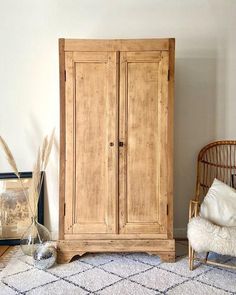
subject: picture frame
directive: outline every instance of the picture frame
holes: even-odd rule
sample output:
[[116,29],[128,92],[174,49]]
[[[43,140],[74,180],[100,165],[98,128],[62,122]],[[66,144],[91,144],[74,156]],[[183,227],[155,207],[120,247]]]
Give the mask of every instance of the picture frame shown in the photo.
[[[26,230],[31,224],[31,218],[27,202],[18,178],[14,173],[0,173],[0,245],[19,245],[21,237]],[[43,172],[41,172],[41,177],[43,177],[42,185],[39,197],[38,206],[37,217],[38,223],[44,224],[44,181]],[[23,182],[25,187],[28,188],[32,179],[32,172],[20,172],[20,177]]]

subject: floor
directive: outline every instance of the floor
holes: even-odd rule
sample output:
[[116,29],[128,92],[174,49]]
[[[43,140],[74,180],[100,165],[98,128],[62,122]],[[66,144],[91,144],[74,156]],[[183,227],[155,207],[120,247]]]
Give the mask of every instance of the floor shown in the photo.
[[0,271],[6,266],[8,262],[11,257],[11,254],[13,254],[13,251],[11,251],[15,248],[14,247],[8,246],[0,246]]
[[[211,266],[201,265],[194,271],[189,271],[188,266],[188,260],[186,256],[187,250],[187,245],[186,241],[177,241],[176,246],[177,256],[176,263],[165,263],[161,261],[158,256],[141,253],[114,253],[86,254],[68,264],[57,265],[47,270],[42,271],[34,267],[32,258],[22,254],[21,250],[17,247],[6,249],[0,249],[4,252],[0,259],[0,263],[8,265],[0,273],[0,295],[62,295],[66,294],[75,295],[86,295],[90,294],[97,295],[181,295],[210,295],[214,294],[225,295],[236,295],[236,272]],[[227,263],[236,263],[236,260],[231,257],[220,257]],[[218,261],[219,257],[212,252],[212,258]]]
[[4,254],[6,250],[10,248],[9,246],[0,246],[0,257],[4,255],[2,254]]
[[[14,247],[10,246],[0,246],[0,271],[6,266],[11,257],[14,252]],[[187,254],[187,240],[183,239],[180,239],[176,241],[177,245],[177,251],[179,251],[180,252],[176,254],[182,255]]]

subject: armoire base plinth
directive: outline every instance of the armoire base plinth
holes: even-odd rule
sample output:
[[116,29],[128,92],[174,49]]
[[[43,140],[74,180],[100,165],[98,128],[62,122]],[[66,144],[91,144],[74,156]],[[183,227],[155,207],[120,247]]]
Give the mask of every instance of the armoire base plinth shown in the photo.
[[175,262],[175,241],[172,239],[168,240],[58,240],[58,256],[57,263],[69,263],[74,256],[81,256],[88,252],[92,253],[101,252],[145,252],[151,255],[156,255],[160,257],[162,261],[167,262]]

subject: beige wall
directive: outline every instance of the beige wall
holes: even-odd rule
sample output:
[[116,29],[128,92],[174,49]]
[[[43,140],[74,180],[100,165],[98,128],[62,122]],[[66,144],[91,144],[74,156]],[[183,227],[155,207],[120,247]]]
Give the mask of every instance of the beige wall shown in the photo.
[[[175,199],[175,226],[177,235],[184,235],[186,226],[188,203],[194,192],[195,162],[197,151],[205,144],[213,140],[222,138],[236,138],[235,117],[236,103],[236,53],[236,1],[231,0],[92,0],[0,0],[0,109],[0,133],[11,146],[21,170],[32,170],[37,148],[45,134],[55,126],[57,127],[57,142],[59,133],[59,100],[57,39],[61,37],[70,38],[133,38],[176,37],[176,88],[175,111],[175,167],[174,171],[175,179],[174,195]],[[47,225],[53,232],[55,237],[58,230],[58,142],[53,153],[47,174],[47,183],[48,197],[46,201],[46,217]],[[0,172],[9,171],[8,164],[0,157]]]

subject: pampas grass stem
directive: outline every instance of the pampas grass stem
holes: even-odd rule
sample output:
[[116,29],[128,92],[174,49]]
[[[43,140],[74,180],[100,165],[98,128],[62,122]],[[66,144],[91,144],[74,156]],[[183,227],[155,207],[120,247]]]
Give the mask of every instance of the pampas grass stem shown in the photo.
[[[44,177],[44,172],[46,169],[48,163],[54,140],[55,127],[49,138],[49,140],[47,135],[43,141],[42,148],[39,148],[37,156],[37,160],[34,166],[31,184],[29,192],[29,195],[27,195],[26,190],[24,186],[17,167],[16,162],[7,144],[4,139],[0,135],[0,143],[5,153],[7,160],[9,164],[12,168],[15,174],[18,178],[29,207],[32,217],[37,217],[37,212],[39,196],[41,191]],[[33,201],[33,209],[30,202],[31,198]],[[40,172],[43,171],[43,173]]]
[[0,143],[2,147],[5,154],[7,160],[9,164],[12,168],[14,173],[17,177],[20,183],[21,187],[29,207],[31,213],[33,216],[33,211],[29,201],[29,198],[26,192],[26,188],[24,186],[17,167],[16,162],[11,151],[9,147],[3,138],[0,135]]

